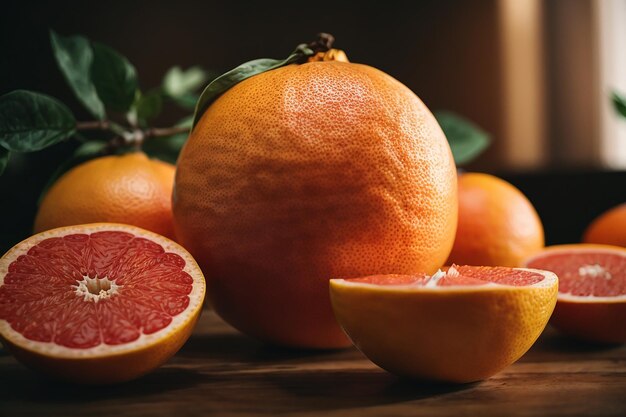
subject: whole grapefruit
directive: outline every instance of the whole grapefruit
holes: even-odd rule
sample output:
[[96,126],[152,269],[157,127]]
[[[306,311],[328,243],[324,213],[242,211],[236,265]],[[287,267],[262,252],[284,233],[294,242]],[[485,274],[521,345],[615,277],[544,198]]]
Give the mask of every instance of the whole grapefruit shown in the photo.
[[158,160],[150,159],[142,152],[135,152],[128,154],[99,157],[81,164],[68,171],[55,182],[43,199],[36,216],[34,227],[35,233],[59,227],[98,222],[112,222],[129,224],[143,228],[170,238],[174,238],[172,217],[171,198],[175,166]]
[[526,257],[544,247],[544,233],[541,221],[534,207],[521,191],[509,183],[492,175],[479,173],[466,173],[459,176],[458,184],[459,190],[459,202],[458,225],[454,245],[447,263],[494,266],[518,267]]
[[450,149],[443,133],[430,111],[412,91],[389,75],[369,66],[339,61],[325,61],[286,66],[251,77],[228,90],[210,106],[196,125],[178,160],[173,199],[174,224],[178,239],[193,254],[207,275],[210,302],[221,317],[241,331],[270,343],[305,348],[332,348],[350,345],[333,316],[328,289],[329,279],[358,277],[369,274],[433,272],[444,263],[452,246],[457,220],[456,172]]

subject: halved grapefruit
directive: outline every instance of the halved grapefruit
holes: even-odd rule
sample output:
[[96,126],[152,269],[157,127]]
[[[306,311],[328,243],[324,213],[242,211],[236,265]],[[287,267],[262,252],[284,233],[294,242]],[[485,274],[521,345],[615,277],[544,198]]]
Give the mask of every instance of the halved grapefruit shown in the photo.
[[529,267],[549,270],[558,275],[560,284],[557,305],[550,323],[565,333],[587,340],[608,343],[626,343],[626,248],[616,246],[588,244],[574,244],[552,246],[544,249],[524,262]]
[[555,274],[546,271],[518,268],[459,266],[452,265],[446,272],[440,271],[433,275],[380,275],[354,279],[333,279],[330,283],[331,300],[337,320],[353,342],[370,360],[391,373],[414,378],[464,383],[488,378],[519,359],[532,345],[545,327],[556,303],[558,280]]
[[113,383],[133,379],[158,367],[173,355],[187,340],[200,313],[205,292],[205,281],[197,264],[185,249],[169,239],[133,226],[117,224],[100,223],[59,228],[37,234],[16,245],[0,259],[0,338],[7,348],[24,364],[42,372],[70,381],[99,384]]

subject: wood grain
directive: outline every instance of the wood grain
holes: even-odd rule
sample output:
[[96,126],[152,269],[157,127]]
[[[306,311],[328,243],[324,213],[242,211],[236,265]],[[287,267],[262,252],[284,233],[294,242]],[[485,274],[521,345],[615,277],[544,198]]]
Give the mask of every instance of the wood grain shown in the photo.
[[444,385],[401,380],[376,367],[354,349],[327,352],[286,350],[264,345],[237,333],[222,322],[212,312],[205,312],[191,340],[168,364],[152,374],[133,382],[111,387],[82,387],[49,380],[24,368],[8,355],[0,356],[0,416],[22,416],[228,416],[283,415],[312,416],[534,416],[626,416],[626,350],[625,346],[597,347],[567,339],[548,329],[534,347],[517,363],[485,382],[465,385]]

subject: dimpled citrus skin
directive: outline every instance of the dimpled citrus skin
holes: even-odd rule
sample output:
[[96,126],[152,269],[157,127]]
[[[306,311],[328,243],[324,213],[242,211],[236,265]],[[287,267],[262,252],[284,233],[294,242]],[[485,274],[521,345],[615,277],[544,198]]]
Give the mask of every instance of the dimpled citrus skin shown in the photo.
[[552,273],[541,271],[554,277],[550,286],[507,287],[458,287],[425,288],[401,286],[351,285],[342,280],[330,280],[331,300],[337,319],[357,347],[377,365],[394,374],[413,378],[460,383],[472,382],[488,378],[516,361],[530,348],[543,331],[556,304],[558,281]]
[[239,330],[268,342],[296,347],[329,348],[350,345],[333,316],[328,293],[328,280],[332,277],[353,277],[376,273],[435,271],[445,261],[453,242],[457,215],[456,172],[449,146],[433,115],[412,91],[386,74],[369,66],[334,61],[292,65],[257,75],[234,86],[210,106],[193,131],[178,160],[173,201],[175,229],[182,244],[190,250],[208,276],[210,299],[216,311]]
[[588,227],[584,234],[583,241],[589,243],[605,244],[626,247],[626,202],[613,208],[605,212],[593,221]]
[[118,156],[108,156],[97,158],[76,166],[59,178],[46,194],[40,206],[35,220],[34,231],[39,232],[59,227],[81,224],[101,222],[111,222],[129,224],[140,227],[170,238],[174,237],[171,206],[171,198],[175,167],[162,161],[149,159],[144,153],[137,152]]
[[519,190],[509,183],[492,175],[477,173],[466,173],[459,176],[458,182],[459,190],[459,202],[458,225],[455,242],[447,263],[477,265],[519,267],[524,259],[544,247],[544,233],[541,221],[532,204]]

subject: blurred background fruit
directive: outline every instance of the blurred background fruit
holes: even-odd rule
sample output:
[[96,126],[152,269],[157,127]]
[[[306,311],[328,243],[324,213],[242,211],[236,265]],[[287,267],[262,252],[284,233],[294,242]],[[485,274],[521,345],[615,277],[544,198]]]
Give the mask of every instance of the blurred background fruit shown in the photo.
[[328,292],[328,280],[333,277],[353,277],[375,273],[435,272],[446,260],[453,242],[457,213],[456,169],[446,138],[430,111],[412,91],[385,73],[365,65],[331,61],[286,66],[254,76],[230,88],[209,107],[195,127],[178,160],[173,201],[176,234],[183,245],[195,256],[208,279],[209,298],[215,309],[226,321],[245,333],[276,344],[313,348],[329,348],[350,345],[332,315]]
[[608,210],[599,216],[589,225],[584,234],[583,241],[589,243],[605,244],[626,247],[626,202]]
[[150,159],[142,152],[136,152],[123,155],[100,157],[76,166],[58,179],[44,196],[37,213],[34,226],[35,233],[58,227],[97,222],[110,222],[131,224],[154,232],[170,238],[174,238],[171,204],[171,197],[175,167],[168,163]]
[[457,264],[516,267],[521,265],[521,261],[544,246],[544,235],[542,223],[532,204],[519,190],[509,183],[492,175],[476,173],[465,173],[460,175],[458,180],[459,194],[459,219],[454,246],[446,264]]

